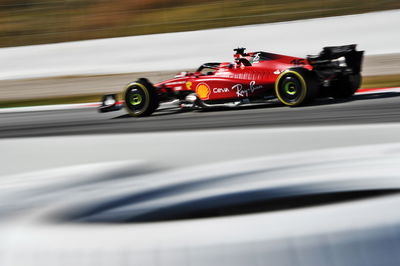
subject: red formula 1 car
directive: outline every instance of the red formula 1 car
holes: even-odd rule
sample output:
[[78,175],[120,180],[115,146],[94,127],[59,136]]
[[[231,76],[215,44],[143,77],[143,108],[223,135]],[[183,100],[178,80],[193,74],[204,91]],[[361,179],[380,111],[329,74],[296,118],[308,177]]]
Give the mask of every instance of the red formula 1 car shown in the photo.
[[[246,53],[244,48],[234,49],[234,63],[225,62],[221,63],[206,63],[200,66],[195,73],[182,72],[172,79],[154,84],[143,78],[128,84],[125,89],[124,96],[124,105],[129,114],[136,117],[147,116],[153,113],[159,106],[160,102],[176,101],[180,107],[205,108],[230,103],[237,105],[245,103],[257,103],[275,98],[285,105],[290,106],[300,106],[310,102],[317,97],[331,97],[338,98],[351,97],[359,87],[361,82],[361,64],[364,51],[356,51],[356,45],[346,45],[344,46],[325,47],[319,55],[300,58],[264,52],[254,52]],[[99,109],[100,113],[119,109],[115,95],[111,94],[103,96],[103,102]]]

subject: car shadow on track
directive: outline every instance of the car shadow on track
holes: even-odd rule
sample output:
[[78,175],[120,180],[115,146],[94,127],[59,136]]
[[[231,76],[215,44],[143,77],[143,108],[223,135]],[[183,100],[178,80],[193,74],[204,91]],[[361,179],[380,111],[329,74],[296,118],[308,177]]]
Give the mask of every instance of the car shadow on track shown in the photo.
[[[190,112],[194,111],[193,110],[183,109],[178,109],[177,107],[175,108],[164,108],[153,113],[150,117],[158,117],[170,115],[187,113]],[[113,119],[132,118],[133,119],[141,119],[137,117],[132,117],[132,116],[128,114],[124,114],[116,117],[110,118]]]
[[233,106],[226,106],[208,107],[210,108],[196,110],[196,111],[201,112],[211,112],[218,111],[237,110],[235,111],[243,110],[260,109],[274,107],[282,106],[283,105],[279,102],[275,101],[271,101],[271,102],[264,103],[252,104],[236,106],[232,107]]
[[328,105],[335,104],[344,103],[363,100],[382,99],[389,98],[400,97],[400,92],[381,92],[377,93],[359,94],[354,95],[351,97],[343,99],[325,98],[321,98],[308,105],[309,106],[315,106]]
[[[363,100],[382,99],[387,98],[400,97],[400,92],[378,92],[380,93],[358,94],[354,95],[351,97],[343,99],[336,99],[328,97],[324,98],[319,98],[312,102],[306,105],[298,107],[293,108],[301,108],[307,106],[319,106],[337,104]],[[244,110],[265,108],[278,107],[287,107],[276,99],[275,99],[266,103],[251,105],[243,105],[235,107],[215,107],[199,110],[201,112],[226,111],[227,110]]]
[[[257,109],[279,107],[287,107],[280,102],[276,99],[275,99],[268,102],[255,104],[242,105],[234,107],[230,106],[219,106],[211,107],[204,109],[188,109],[168,108],[164,108],[155,112],[151,117],[159,117],[163,116],[176,115],[191,112],[208,112],[231,111],[235,111]],[[382,99],[387,98],[400,97],[400,92],[377,92],[379,93],[359,94],[353,95],[352,97],[344,99],[324,98],[320,98],[309,104],[305,105],[310,107],[315,106],[320,106],[336,104],[345,103],[362,100]],[[111,119],[131,118],[135,118],[128,114],[124,114]]]

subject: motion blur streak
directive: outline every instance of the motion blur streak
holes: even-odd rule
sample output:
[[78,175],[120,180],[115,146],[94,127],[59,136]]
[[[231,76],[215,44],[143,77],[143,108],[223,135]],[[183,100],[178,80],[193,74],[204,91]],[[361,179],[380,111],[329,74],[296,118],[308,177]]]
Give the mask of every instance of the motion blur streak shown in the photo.
[[183,0],[179,1],[167,0],[143,0],[139,1],[123,0],[106,1],[92,0],[70,0],[66,1],[30,0],[0,0],[0,15],[3,19],[0,29],[0,46],[11,46],[70,41],[85,39],[152,34],[157,33],[183,31],[222,27],[265,23],[321,17],[363,13],[374,11],[400,8],[400,4],[395,0],[337,0],[333,1],[309,0],[301,2],[294,0],[286,0],[284,5],[281,1],[269,0],[219,0],[215,1],[207,0]]
[[[109,134],[190,130],[198,130],[224,128],[277,127],[354,124],[375,123],[391,123],[400,121],[399,105],[398,101],[400,94],[399,90],[391,89],[387,91],[370,92],[365,94],[359,94],[345,100],[320,99],[312,105],[299,108],[287,108],[274,101],[266,104],[251,106],[243,106],[236,108],[223,108],[206,111],[192,111],[188,112],[177,110],[168,105],[164,106],[150,117],[139,119],[128,116],[123,110],[100,115],[93,109],[88,108],[84,109],[34,112],[10,113],[1,114],[0,122],[3,126],[0,130],[0,138],[65,135],[100,134]],[[199,138],[200,143],[209,142],[209,139]],[[251,143],[251,138],[243,140],[247,143]],[[242,141],[233,139],[234,145]],[[155,144],[149,144],[151,148]],[[156,145],[163,145],[161,142]],[[211,146],[209,150],[214,150]]]
[[[24,183],[15,182],[15,188],[22,187],[17,195],[8,195],[7,200],[19,209],[25,198],[35,199],[40,195],[31,193],[41,189],[41,204],[12,217],[12,222],[3,219],[1,230],[0,251],[0,265],[26,266],[43,265],[134,265],[244,265],[270,262],[274,265],[336,265],[339,260],[341,265],[396,265],[400,257],[396,251],[400,241],[400,214],[392,207],[400,203],[400,181],[398,177],[400,162],[400,143],[287,154],[271,157],[251,158],[217,164],[210,164],[188,168],[177,167],[169,170],[141,171],[131,171],[128,161],[118,166],[124,171],[123,178],[115,178],[112,172],[105,173],[101,180],[87,178],[89,171],[81,173],[80,179],[90,181],[81,186],[69,185],[68,175],[76,172],[74,168],[64,169],[60,180],[65,184],[48,191],[48,184],[37,185],[35,190],[27,189]],[[208,218],[196,219],[183,215],[188,211],[184,207],[187,202],[191,213],[206,213]],[[135,223],[134,214],[154,218]],[[213,195],[221,196],[226,195],[225,201],[213,201]],[[173,221],[159,222],[164,216],[174,217]],[[32,173],[30,180],[34,182],[41,173]],[[128,222],[124,227],[113,223],[122,221]],[[86,165],[87,169],[96,170],[96,165]],[[54,171],[53,178],[60,178]],[[164,193],[155,193],[164,188]],[[240,208],[244,204],[251,208]],[[163,212],[168,206],[169,212]]]
[[[303,57],[307,54],[317,53],[322,47],[327,46],[357,43],[360,50],[365,50],[367,55],[396,53],[400,53],[400,38],[394,38],[398,33],[398,26],[400,22],[400,9],[391,11],[377,12],[357,15],[294,21],[282,23],[263,24],[198,31],[181,32],[95,40],[43,45],[7,48],[0,49],[0,79],[8,79],[70,75],[102,74],[140,72],[163,70],[172,70],[191,69],[203,62],[226,62],[231,60],[231,49],[240,46],[247,47],[249,51],[264,49],[271,52]],[[374,34],[371,34],[370,21],[374,21]],[[305,37],[305,28],[309,34]]]
[[[400,1],[396,0],[215,0],[113,0],[0,0],[0,159],[0,266],[244,266],[251,265],[292,266],[400,266],[400,261],[400,48]],[[121,97],[121,89],[127,83],[146,76],[154,85],[176,74],[175,70],[192,72],[195,67],[204,62],[231,62],[232,48],[237,48],[236,63],[210,63],[193,75],[182,72],[180,77],[199,78],[208,67],[222,72],[205,74],[204,94],[234,90],[238,98],[248,84],[240,106],[229,108],[222,104],[209,109],[198,108],[200,90],[192,79],[166,83],[163,96],[144,80],[128,89],[132,97]],[[99,115],[95,106],[68,104],[98,102],[101,94],[108,94],[103,111],[119,109],[119,100],[146,110],[137,114],[147,114],[159,107],[152,117],[131,117],[122,110]],[[237,79],[228,69],[244,69],[262,61],[272,68],[242,75],[230,86],[212,86],[210,77],[222,74]],[[248,92],[261,89],[256,77],[275,77],[265,89],[276,86],[277,90],[262,103],[248,104],[252,97]],[[252,53],[250,63],[241,47],[300,57],[317,53],[327,46],[324,52],[308,59],[290,58],[282,65],[271,65],[274,55],[260,52]],[[319,96],[315,101],[300,108],[285,107],[275,97],[283,90],[295,102]],[[360,78],[361,53],[356,53],[354,44],[366,54]],[[274,80],[285,76],[286,86]],[[319,71],[307,72],[304,67],[315,68]]]

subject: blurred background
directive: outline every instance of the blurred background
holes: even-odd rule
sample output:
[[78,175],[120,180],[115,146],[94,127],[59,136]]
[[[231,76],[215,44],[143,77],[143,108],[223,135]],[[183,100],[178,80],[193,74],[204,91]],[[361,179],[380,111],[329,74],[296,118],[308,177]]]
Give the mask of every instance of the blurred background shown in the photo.
[[[400,78],[397,70],[400,66],[400,58],[395,28],[397,13],[367,13],[376,11],[395,10],[400,8],[400,2],[395,0],[358,1],[346,0],[308,0],[304,1],[252,0],[196,1],[165,1],[159,0],[139,1],[117,0],[113,1],[87,0],[44,1],[38,0],[0,0],[0,48],[0,102],[0,107],[12,107],[53,104],[98,102],[103,93],[119,93],[122,87],[129,82],[144,76],[157,83],[181,71],[193,70],[206,61],[231,61],[232,48],[243,45],[250,49],[261,50],[304,57],[308,54],[317,54],[323,46],[358,43],[360,49],[366,50],[363,88],[400,86]],[[337,19],[331,17],[364,13],[360,17]],[[333,19],[311,21],[306,19],[330,17]],[[54,44],[49,46],[40,46],[40,44]],[[247,26],[242,29],[234,26]],[[118,40],[114,37],[127,37]],[[98,39],[94,42],[85,42]]]
[[[354,265],[364,266],[399,265],[400,229],[400,100],[400,0],[216,0],[131,0],[0,0],[0,266],[56,266],[129,265],[174,266],[185,265],[224,266],[262,265],[287,266]],[[241,106],[235,109],[195,110],[188,112],[166,104],[150,117],[140,118],[129,117],[124,110],[103,114],[97,112],[98,102],[105,93],[121,94],[122,88],[129,82],[145,76],[153,83],[173,77],[179,71],[194,69],[204,62],[232,61],[233,48],[245,46],[251,51],[264,51],[299,56],[319,53],[324,46],[357,43],[359,50],[365,50],[362,89],[349,99],[322,98],[305,107],[290,108],[273,101],[257,106]]]
[[173,0],[145,0],[141,1],[121,0],[108,1],[98,0],[66,0],[62,1],[28,0],[0,0],[0,46],[3,47],[38,44],[137,35],[195,30],[233,26],[276,22],[321,17],[345,15],[400,8],[400,3],[396,0],[367,0],[363,1],[351,0],[306,0],[302,1],[290,0],[286,1],[274,0],[226,0],[222,1],[194,0],[177,1]]

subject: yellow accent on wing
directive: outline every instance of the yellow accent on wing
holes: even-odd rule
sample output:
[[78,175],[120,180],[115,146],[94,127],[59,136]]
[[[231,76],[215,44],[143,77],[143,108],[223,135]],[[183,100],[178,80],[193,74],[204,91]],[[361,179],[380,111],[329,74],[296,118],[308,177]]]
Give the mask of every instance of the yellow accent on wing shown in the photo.
[[186,83],[186,88],[189,90],[194,90],[190,87],[192,86],[192,82],[188,81]]

